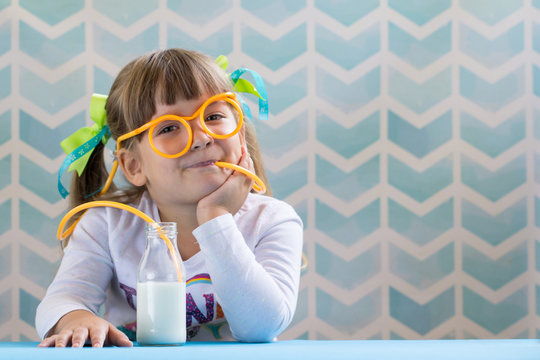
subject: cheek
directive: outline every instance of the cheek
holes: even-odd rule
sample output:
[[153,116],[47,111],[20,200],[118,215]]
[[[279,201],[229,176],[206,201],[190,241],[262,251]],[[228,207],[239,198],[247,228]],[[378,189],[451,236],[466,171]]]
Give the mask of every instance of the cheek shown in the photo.
[[144,159],[144,170],[148,178],[151,179],[157,180],[161,182],[165,179],[170,177],[173,172],[178,168],[177,162],[172,161],[158,156],[154,157],[150,156]]
[[228,157],[233,160],[237,161],[241,158],[242,154],[242,146],[243,146],[239,138],[235,137],[226,145],[228,145],[225,149],[226,152]]

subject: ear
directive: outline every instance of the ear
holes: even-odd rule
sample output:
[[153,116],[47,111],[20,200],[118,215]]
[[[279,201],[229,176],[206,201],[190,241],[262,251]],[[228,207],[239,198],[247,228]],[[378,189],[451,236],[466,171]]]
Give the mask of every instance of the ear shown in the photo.
[[129,182],[135,186],[142,186],[146,184],[147,179],[143,171],[142,165],[140,160],[136,153],[132,150],[122,148],[117,152],[117,157],[119,165],[125,177]]

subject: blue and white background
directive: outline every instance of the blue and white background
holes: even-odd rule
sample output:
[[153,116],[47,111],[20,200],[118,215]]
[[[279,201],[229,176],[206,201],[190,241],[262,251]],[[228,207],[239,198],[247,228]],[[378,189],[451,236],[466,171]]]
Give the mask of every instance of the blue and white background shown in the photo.
[[90,124],[87,110],[92,92],[106,93],[119,69],[135,56],[157,48],[180,47],[199,50],[214,56],[225,53],[233,67],[247,66],[259,72],[267,83],[272,120],[256,124],[270,181],[276,196],[292,204],[305,221],[305,250],[310,264],[303,275],[296,317],[281,339],[540,338],[540,0],[193,0],[0,0],[0,340],[37,340],[33,324],[35,310],[62,257],[54,234],[67,205],[56,190],[56,173],[64,157],[58,142],[84,124]]

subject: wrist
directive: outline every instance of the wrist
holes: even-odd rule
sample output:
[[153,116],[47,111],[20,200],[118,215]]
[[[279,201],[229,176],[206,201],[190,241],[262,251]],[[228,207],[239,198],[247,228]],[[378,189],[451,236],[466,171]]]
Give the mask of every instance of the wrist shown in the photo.
[[230,213],[227,209],[219,207],[212,207],[202,208],[198,207],[197,210],[197,218],[199,225],[201,225],[217,217]]

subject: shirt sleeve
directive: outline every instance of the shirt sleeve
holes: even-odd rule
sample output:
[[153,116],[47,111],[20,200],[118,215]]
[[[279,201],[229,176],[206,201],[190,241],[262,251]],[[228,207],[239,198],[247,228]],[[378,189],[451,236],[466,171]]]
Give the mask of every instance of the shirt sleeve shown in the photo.
[[59,269],[52,283],[48,288],[45,296],[39,305],[36,312],[36,329],[39,336],[43,339],[60,318],[69,312],[82,309],[97,313],[99,307],[105,300],[105,293],[113,274],[113,265],[108,246],[107,225],[103,218],[105,211],[101,211],[92,209],[87,212],[76,227],[65,250]]
[[303,226],[301,220],[291,207],[287,205],[285,209],[260,216],[258,222],[267,222],[269,226],[262,226],[254,252],[249,248],[232,215],[228,214],[217,217],[195,229],[193,233],[198,240],[201,250],[205,256],[206,264],[219,302],[225,314],[233,336],[236,340],[250,342],[261,342],[270,341],[285,329],[291,321],[296,307],[299,283],[303,235]]

